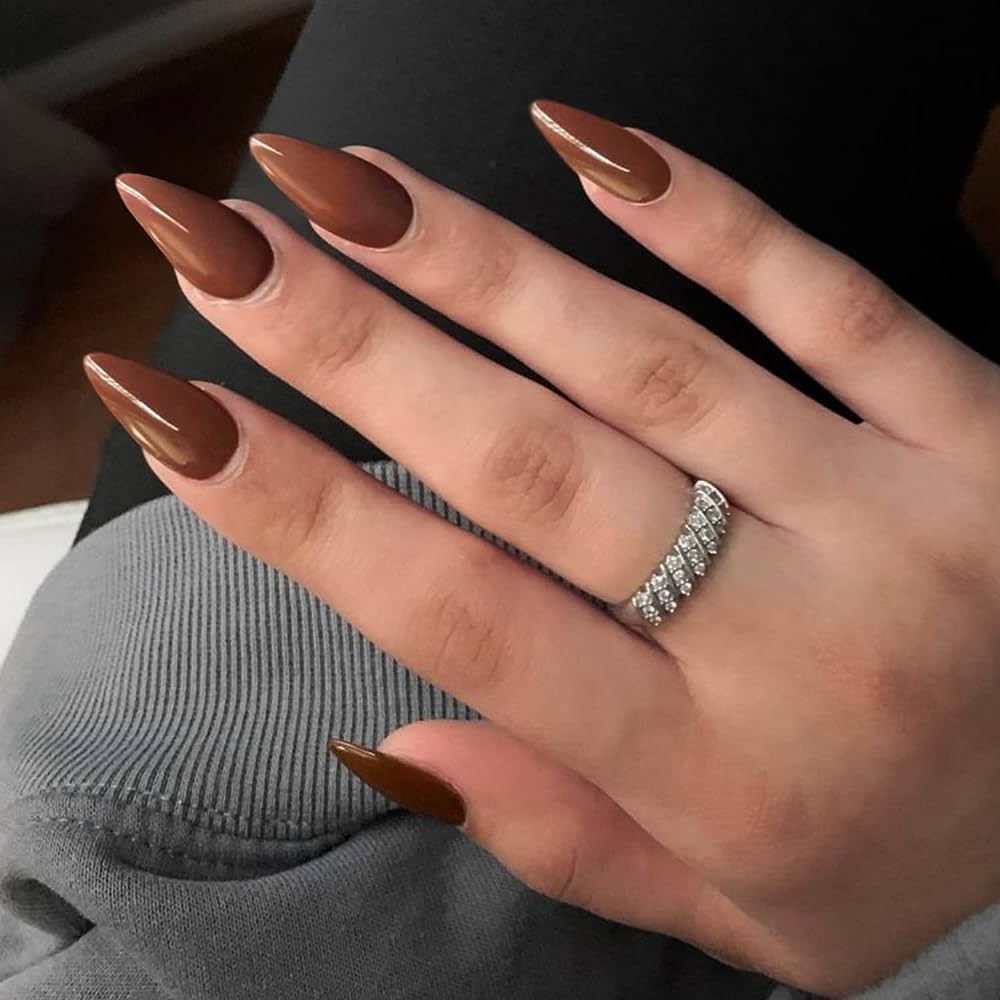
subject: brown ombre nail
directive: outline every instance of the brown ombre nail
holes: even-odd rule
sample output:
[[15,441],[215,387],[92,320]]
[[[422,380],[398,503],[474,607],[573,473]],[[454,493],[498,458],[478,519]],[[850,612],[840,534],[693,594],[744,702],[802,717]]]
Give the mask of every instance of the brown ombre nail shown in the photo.
[[251,138],[250,147],[252,154],[271,181],[281,190],[316,224],[341,238],[372,248],[386,248],[398,242],[409,228],[413,215],[413,203],[406,189],[389,174],[364,159],[340,150],[323,148],[297,139],[271,134],[259,134]]
[[452,787],[439,778],[420,768],[390,755],[342,740],[331,740],[328,745],[330,751],[352,772],[370,786],[407,809],[456,826],[465,822],[466,808],[463,799]]
[[273,252],[266,238],[241,215],[211,198],[159,179],[137,174],[123,174],[117,178],[116,185],[124,204],[175,269],[206,294],[223,299],[237,299],[246,296],[261,284],[273,267]]
[[142,364],[112,355],[97,353],[84,357],[84,370],[93,388],[115,418],[148,454],[180,474],[198,480],[211,478],[223,469],[235,453],[239,440],[238,428],[232,417],[210,394],[187,382]]
[[551,100],[537,100],[531,106],[532,119],[545,139],[570,168],[616,196],[633,203],[645,203],[655,200],[665,193],[671,182],[670,168],[660,155],[638,136],[614,123],[584,111]]

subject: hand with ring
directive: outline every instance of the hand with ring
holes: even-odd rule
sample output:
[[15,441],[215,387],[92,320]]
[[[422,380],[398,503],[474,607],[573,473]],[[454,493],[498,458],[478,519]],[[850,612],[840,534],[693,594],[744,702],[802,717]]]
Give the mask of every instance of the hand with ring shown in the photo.
[[858,264],[793,227],[738,184],[662,140],[544,100],[531,109],[541,133],[579,176],[592,205],[657,256],[735,308],[862,419],[856,424],[801,394],[677,311],[608,279],[372,148],[327,150],[277,135],[253,139],[254,156],[333,248],[524,362],[558,391],[514,373],[446,336],[252,203],[218,203],[157,180],[129,175],[119,181],[125,202],[177,268],[182,289],[197,310],[256,361],[359,430],[483,528],[537,561],[533,564],[403,498],[306,433],[217,385],[191,385],[119,358],[89,356],[89,377],[171,490],[218,531],[307,586],[408,667],[477,708],[489,722],[420,722],[393,733],[377,751],[335,741],[331,749],[359,775],[404,805],[454,823],[534,889],[614,920],[685,939],[726,960],[819,993],[846,994],[890,974],[963,919],[1000,898],[1000,555],[992,508],[1000,491],[1000,370],[908,305]]

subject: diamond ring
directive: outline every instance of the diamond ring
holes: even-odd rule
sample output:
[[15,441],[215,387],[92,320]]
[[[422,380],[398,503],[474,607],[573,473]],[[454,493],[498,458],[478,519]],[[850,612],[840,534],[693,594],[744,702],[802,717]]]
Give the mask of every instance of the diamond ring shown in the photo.
[[697,480],[691,488],[691,503],[689,511],[674,543],[647,579],[632,596],[616,607],[616,613],[623,620],[655,627],[676,611],[682,601],[690,596],[720,550],[725,536],[730,510],[727,500],[718,488],[706,480]]

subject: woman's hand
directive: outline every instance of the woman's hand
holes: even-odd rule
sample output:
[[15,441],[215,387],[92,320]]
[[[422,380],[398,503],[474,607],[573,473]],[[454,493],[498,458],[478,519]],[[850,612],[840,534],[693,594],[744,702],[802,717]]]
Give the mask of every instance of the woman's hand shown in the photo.
[[674,540],[689,506],[689,476],[716,482],[733,505],[725,545],[680,611],[644,635],[503,550],[408,502],[305,433],[218,386],[196,389],[100,355],[88,363],[98,390],[146,448],[154,471],[186,503],[227,537],[304,583],[405,664],[480,710],[490,723],[422,722],[394,733],[375,755],[337,744],[341,758],[397,799],[455,822],[533,888],[616,920],[687,939],[726,959],[821,993],[847,993],[888,974],[967,915],[1000,898],[1000,559],[994,508],[1000,485],[1000,372],[903,302],[855,263],[793,228],[737,184],[665,142],[545,101],[533,110],[544,135],[580,174],[595,206],[662,259],[733,305],[866,421],[856,426],[795,391],[674,310],[604,278],[379,151],[330,152],[271,135],[254,140],[256,156],[338,250],[526,362],[578,405],[467,350],[248,203],[226,208],[150,179],[125,179],[125,200],[180,270],[182,290],[201,313],[256,360],[361,431],[471,518],[602,601],[621,602],[643,583]]

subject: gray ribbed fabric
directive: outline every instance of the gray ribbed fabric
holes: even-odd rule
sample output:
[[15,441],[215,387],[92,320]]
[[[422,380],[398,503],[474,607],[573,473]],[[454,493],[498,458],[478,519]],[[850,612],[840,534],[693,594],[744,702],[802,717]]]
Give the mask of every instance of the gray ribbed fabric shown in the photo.
[[[337,766],[324,749],[329,735],[375,744],[391,729],[422,717],[472,718],[469,709],[410,673],[307,592],[226,542],[170,497],[137,508],[89,537],[68,555],[39,592],[0,676],[0,1000],[272,1000],[320,998],[682,998],[686,1000],[779,1000],[766,979],[730,970],[679,942],[622,927],[539,897],[519,884],[486,854],[449,827],[397,811]],[[972,981],[996,985],[996,925],[986,915],[969,936],[943,942],[876,999],[997,996],[1000,992],[950,992],[956,958],[966,946],[985,959]],[[367,469],[385,483],[470,530],[479,531],[398,466],[384,461]]]
[[[371,745],[405,722],[420,718],[475,718],[474,713],[388,657],[330,609],[288,579],[224,541],[178,503],[167,503],[122,519],[107,542],[70,553],[60,573],[79,577],[73,607],[60,612],[67,646],[76,655],[47,697],[58,697],[58,709],[44,714],[23,737],[13,792],[20,797],[62,793],[91,798],[105,795],[221,833],[288,844],[327,837],[347,816],[357,826],[383,808],[372,791],[330,763],[324,740],[329,734]],[[364,467],[376,478],[440,515],[510,551],[518,551],[467,520],[396,463],[380,462]],[[33,648],[60,623],[31,616],[19,642]],[[16,647],[11,659],[24,659]]]

